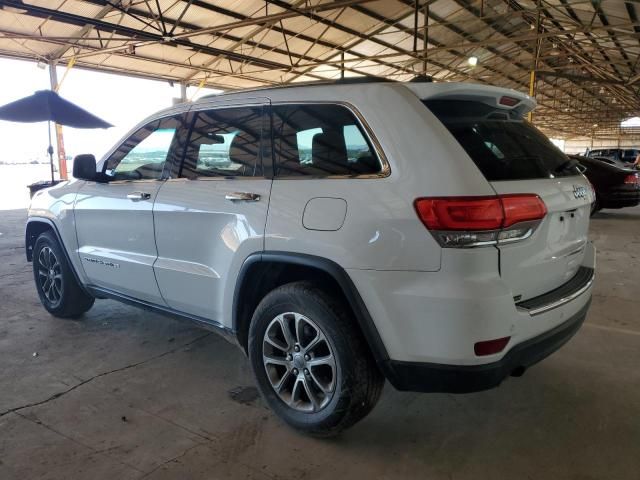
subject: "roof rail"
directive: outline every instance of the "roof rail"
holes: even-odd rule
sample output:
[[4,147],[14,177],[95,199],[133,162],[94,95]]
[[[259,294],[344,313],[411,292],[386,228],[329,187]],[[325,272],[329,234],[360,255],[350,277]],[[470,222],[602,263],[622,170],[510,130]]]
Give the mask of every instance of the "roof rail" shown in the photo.
[[[323,84],[355,84],[378,83],[392,83],[397,81],[385,77],[369,76],[361,76],[357,77],[345,77],[333,80],[326,81],[320,80],[316,83]],[[317,82],[309,82],[311,85]]]
[[[245,89],[231,90],[215,94],[212,94],[201,97],[202,99],[209,98],[218,97],[222,95],[247,92],[276,89],[315,86],[338,85],[364,84],[373,83],[399,83],[399,81],[383,77],[371,76],[359,76],[357,77],[347,77],[336,79],[317,80],[304,82],[300,82],[278,85],[272,85]],[[432,81],[430,76],[417,75],[411,82],[428,82]]]

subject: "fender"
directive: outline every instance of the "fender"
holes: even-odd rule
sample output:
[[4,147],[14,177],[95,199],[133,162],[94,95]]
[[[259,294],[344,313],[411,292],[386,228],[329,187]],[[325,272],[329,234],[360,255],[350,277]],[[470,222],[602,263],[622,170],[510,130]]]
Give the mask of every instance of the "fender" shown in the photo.
[[331,260],[321,257],[306,254],[280,251],[265,251],[263,252],[255,253],[246,258],[241,268],[236,281],[232,306],[232,330],[238,332],[238,321],[240,302],[240,293],[250,267],[259,262],[283,263],[304,266],[318,269],[331,276],[339,285],[355,315],[359,325],[378,365],[385,365],[389,357],[385,347],[365,304],[347,272],[339,265]]
[[33,258],[33,246],[35,243],[35,238],[32,243],[29,233],[29,225],[32,223],[45,223],[51,228],[63,252],[68,265],[74,276],[77,283],[84,292],[89,295],[92,295],[81,280],[69,256],[69,254],[56,225],[51,219],[44,217],[28,217],[25,232],[25,248],[27,261],[32,262]]

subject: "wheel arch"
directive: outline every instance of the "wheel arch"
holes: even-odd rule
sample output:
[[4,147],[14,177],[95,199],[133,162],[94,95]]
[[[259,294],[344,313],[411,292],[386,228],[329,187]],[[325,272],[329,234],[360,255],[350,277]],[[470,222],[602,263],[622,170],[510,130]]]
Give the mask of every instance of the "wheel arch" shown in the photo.
[[42,217],[30,217],[27,221],[25,232],[25,250],[27,261],[31,262],[33,259],[33,251],[37,238],[43,233],[47,231],[52,231],[64,254],[69,267],[73,274],[76,281],[80,287],[85,293],[90,294],[81,280],[71,259],[57,227],[54,222],[50,219]]
[[33,258],[33,250],[36,241],[39,236],[46,231],[53,231],[62,247],[63,244],[55,226],[51,220],[45,218],[33,217],[28,219],[25,231],[25,251],[28,262],[31,262]]
[[238,342],[246,354],[247,348],[249,327],[253,313],[261,300],[270,291],[284,284],[300,280],[311,280],[321,283],[323,288],[339,293],[353,312],[358,325],[373,356],[379,365],[387,361],[389,357],[379,334],[364,302],[348,274],[340,265],[326,258],[300,253],[273,251],[252,254],[244,261],[237,278],[234,292],[232,308],[232,327]]

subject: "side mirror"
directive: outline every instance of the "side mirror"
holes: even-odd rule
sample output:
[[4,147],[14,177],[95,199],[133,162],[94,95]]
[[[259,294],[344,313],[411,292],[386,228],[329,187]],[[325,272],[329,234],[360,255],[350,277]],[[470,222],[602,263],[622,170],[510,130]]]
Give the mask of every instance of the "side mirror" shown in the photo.
[[73,171],[72,176],[78,179],[91,181],[95,181],[97,177],[96,166],[96,160],[94,155],[90,154],[83,154],[75,156],[73,163]]

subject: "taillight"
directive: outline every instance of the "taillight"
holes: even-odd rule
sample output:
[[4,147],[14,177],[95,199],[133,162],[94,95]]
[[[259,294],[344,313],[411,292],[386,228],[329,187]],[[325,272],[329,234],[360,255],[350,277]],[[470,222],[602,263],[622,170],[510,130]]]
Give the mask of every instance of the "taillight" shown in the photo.
[[456,197],[448,198],[422,198],[416,200],[415,206],[420,218],[428,229],[433,230],[488,230],[499,229],[502,225],[504,217],[502,205],[497,197]]
[[533,194],[520,195],[516,194],[514,195],[504,195],[500,196],[505,215],[503,227],[508,227],[521,222],[536,220],[541,220],[546,215],[547,211],[545,204],[537,195]]
[[640,183],[640,179],[638,173],[634,173],[626,176],[624,180],[624,184],[636,184]]
[[483,197],[454,197],[420,198],[413,203],[420,219],[443,247],[471,247],[518,241],[530,236],[547,212],[544,202],[535,194],[512,194]]

